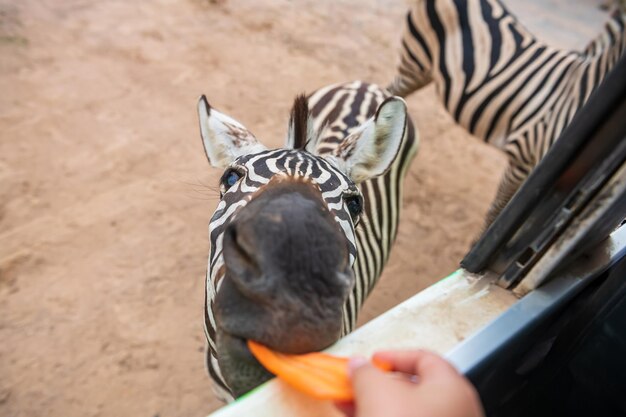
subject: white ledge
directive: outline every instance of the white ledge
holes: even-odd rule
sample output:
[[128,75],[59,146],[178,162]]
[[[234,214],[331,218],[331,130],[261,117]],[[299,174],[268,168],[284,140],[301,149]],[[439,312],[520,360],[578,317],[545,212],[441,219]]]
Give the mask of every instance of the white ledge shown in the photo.
[[[451,350],[454,346],[486,325],[510,307],[517,299],[512,293],[494,285],[494,279],[487,277],[479,278],[463,270],[459,270],[361,327],[332,346],[327,351],[334,354],[345,356],[359,355],[369,357],[373,352],[383,349],[425,348],[444,354]],[[342,416],[330,402],[314,400],[296,391],[279,380],[274,379],[264,384],[232,403],[214,412],[210,417],[252,416],[257,417],[299,417]]]

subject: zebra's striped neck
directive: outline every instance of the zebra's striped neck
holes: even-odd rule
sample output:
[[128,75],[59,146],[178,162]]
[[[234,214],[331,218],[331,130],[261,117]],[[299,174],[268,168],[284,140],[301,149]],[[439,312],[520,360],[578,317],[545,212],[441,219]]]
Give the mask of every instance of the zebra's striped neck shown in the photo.
[[[344,308],[344,335],[355,329],[359,311],[363,303],[378,281],[389,256],[390,251],[396,235],[402,198],[402,183],[407,170],[417,151],[419,141],[417,133],[409,118],[407,129],[398,155],[388,171],[382,176],[365,181],[359,185],[365,201],[365,211],[360,224],[356,230],[357,258],[353,266],[356,284]],[[332,85],[318,90],[310,96],[309,101],[316,127],[325,126],[324,133],[320,136],[317,148],[318,154],[326,154],[331,152],[343,143],[344,139],[361,123],[372,115],[388,94],[376,85],[358,82],[348,84]]]

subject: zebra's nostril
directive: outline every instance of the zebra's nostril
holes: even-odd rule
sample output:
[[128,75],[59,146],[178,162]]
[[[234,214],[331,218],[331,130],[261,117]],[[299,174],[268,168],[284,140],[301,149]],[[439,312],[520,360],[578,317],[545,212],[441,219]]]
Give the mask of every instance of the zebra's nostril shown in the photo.
[[238,233],[236,225],[230,225],[225,232],[225,238],[224,245],[225,255],[228,259],[228,264],[233,267],[241,273],[246,272],[246,275],[250,275],[251,272],[257,274],[260,272],[258,264],[254,258],[252,250],[243,238]]

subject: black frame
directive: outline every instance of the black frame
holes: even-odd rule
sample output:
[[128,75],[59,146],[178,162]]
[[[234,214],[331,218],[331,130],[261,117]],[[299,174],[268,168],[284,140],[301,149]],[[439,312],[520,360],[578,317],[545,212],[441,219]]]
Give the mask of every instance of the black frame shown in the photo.
[[[461,261],[461,266],[471,272],[478,273],[488,269],[502,275],[499,284],[506,288],[514,287],[601,187],[626,160],[626,55],[617,64],[575,117],[559,139],[496,219]],[[587,242],[591,244],[603,238],[624,219],[626,211],[626,196],[622,197],[614,209],[598,223],[599,234]]]

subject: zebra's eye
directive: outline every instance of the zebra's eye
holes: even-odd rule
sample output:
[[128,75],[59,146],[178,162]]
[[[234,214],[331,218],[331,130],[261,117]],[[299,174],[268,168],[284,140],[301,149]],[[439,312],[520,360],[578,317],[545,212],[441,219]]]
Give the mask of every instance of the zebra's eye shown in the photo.
[[221,179],[222,193],[224,192],[233,186],[241,179],[243,175],[238,171],[234,169],[228,169],[223,175]]
[[363,211],[363,206],[362,197],[355,195],[346,197],[345,202],[349,212],[354,222]]

